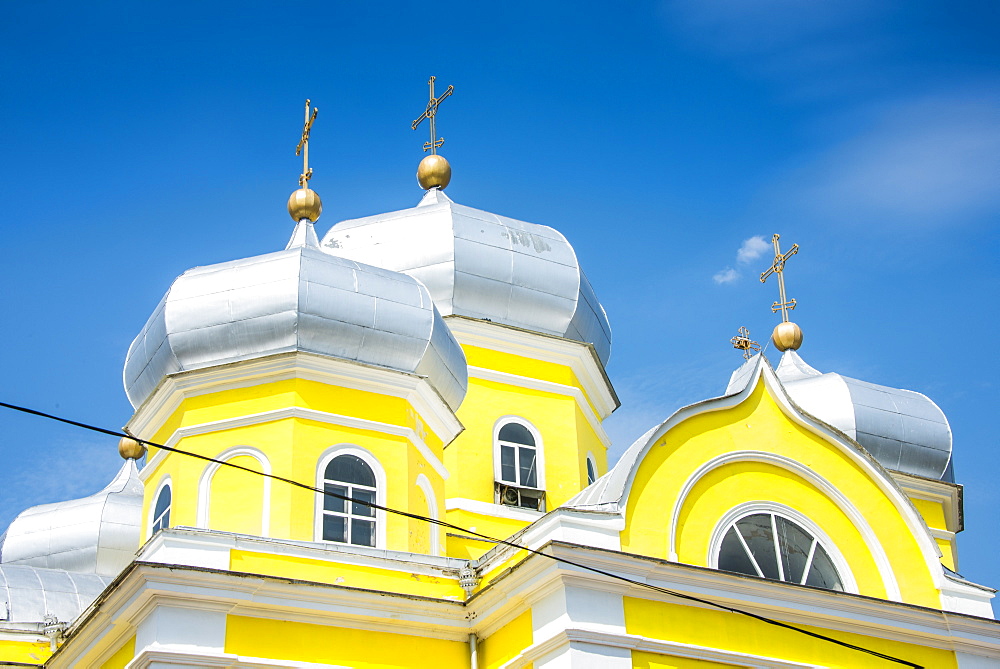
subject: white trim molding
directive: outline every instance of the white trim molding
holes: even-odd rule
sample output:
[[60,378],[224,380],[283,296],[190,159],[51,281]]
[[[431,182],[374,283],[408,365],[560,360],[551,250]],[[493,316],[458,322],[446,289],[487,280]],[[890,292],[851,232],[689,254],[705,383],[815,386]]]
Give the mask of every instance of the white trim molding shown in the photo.
[[345,388],[406,399],[444,444],[448,444],[464,429],[452,410],[424,377],[303,352],[288,352],[246,361],[175,373],[165,377],[157,388],[135,412],[128,426],[139,438],[151,439],[155,433],[177,410],[185,399],[202,395],[297,378]]
[[573,398],[587,422],[605,448],[610,448],[612,443],[592,405],[582,391],[576,387],[495,370],[480,367],[468,366],[468,375],[470,379],[479,379],[527,389],[565,396]]
[[[415,485],[423,492],[427,505],[429,517],[434,520],[439,520],[439,513],[437,497],[434,491],[433,486],[429,478],[423,473],[419,473],[416,478]],[[440,530],[438,525],[434,523],[430,523],[429,531],[430,551],[432,555],[437,556],[441,555],[440,534]]]
[[[272,470],[270,462],[266,455],[258,449],[247,446],[238,446],[225,450],[214,459],[225,462],[237,456],[248,456],[257,460],[261,467],[261,471],[268,476],[263,477],[262,507],[261,514],[261,536],[266,537],[270,536],[269,522],[270,518],[271,496],[271,478]],[[217,462],[210,462],[203,471],[199,480],[198,497],[197,526],[209,530],[212,479],[216,473],[223,465]]]
[[718,558],[722,543],[728,529],[742,518],[759,513],[772,514],[793,522],[813,535],[832,560],[845,591],[858,594],[857,583],[847,561],[837,545],[823,529],[804,514],[788,506],[770,501],[761,500],[745,502],[737,505],[724,514],[713,531],[708,550],[707,563],[713,568],[718,569]]
[[[531,488],[519,482],[519,461],[515,457],[515,475],[518,481],[503,481],[501,474],[501,465],[499,431],[508,424],[517,424],[528,430],[534,441],[533,445],[523,444],[534,449],[535,453],[536,481],[535,490],[546,491],[544,442],[538,429],[529,420],[517,415],[510,414],[500,417],[495,421],[492,432],[493,438],[492,445],[494,478],[494,482],[508,484],[516,487]],[[504,442],[512,445],[514,442]]]
[[[280,409],[241,416],[235,418],[209,422],[178,428],[164,444],[169,447],[174,447],[182,438],[292,418],[304,419],[338,426],[384,433],[408,439],[441,478],[447,479],[449,474],[443,463],[412,428],[381,422],[298,407]],[[142,480],[150,475],[167,455],[168,451],[160,450],[145,465],[139,475]]]
[[[878,569],[888,599],[892,601],[902,601],[899,587],[886,552],[865,517],[843,493],[812,469],[788,457],[763,451],[736,451],[717,456],[705,463],[691,474],[685,481],[671,511],[667,554],[672,561],[678,561],[677,544],[677,533],[680,514],[690,492],[701,479],[714,469],[737,462],[758,462],[775,466],[794,473],[812,484],[824,494],[844,513],[861,535],[869,549]],[[799,513],[798,517],[805,518]]]
[[495,350],[499,352],[551,362],[570,367],[599,416],[604,419],[620,406],[620,402],[592,345],[563,338],[458,315],[448,315],[444,320],[460,344]]

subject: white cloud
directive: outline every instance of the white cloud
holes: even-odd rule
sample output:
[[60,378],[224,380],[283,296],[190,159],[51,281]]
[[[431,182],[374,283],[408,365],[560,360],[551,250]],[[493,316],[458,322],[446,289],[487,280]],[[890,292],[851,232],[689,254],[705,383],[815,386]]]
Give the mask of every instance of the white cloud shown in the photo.
[[783,182],[785,186],[772,196],[791,205],[807,217],[867,225],[954,225],[967,217],[1000,210],[1000,191],[995,187],[1000,169],[1000,126],[996,122],[996,110],[1000,104],[997,94],[986,90],[895,103],[876,110],[868,127],[851,138],[830,148],[827,152]]
[[737,252],[737,260],[741,263],[748,263],[759,258],[770,248],[770,245],[762,236],[758,235],[745,240]]
[[730,283],[739,278],[740,274],[734,268],[728,267],[712,276],[716,284],[723,284]]

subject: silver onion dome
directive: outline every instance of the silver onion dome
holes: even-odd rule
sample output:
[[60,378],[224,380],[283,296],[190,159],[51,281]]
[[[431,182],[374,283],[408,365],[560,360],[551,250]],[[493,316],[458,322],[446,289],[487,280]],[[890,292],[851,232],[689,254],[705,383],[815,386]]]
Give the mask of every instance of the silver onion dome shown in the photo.
[[334,255],[402,272],[424,282],[442,315],[465,315],[592,344],[604,365],[610,356],[611,332],[608,319],[566,238],[554,229],[501,216],[455,203],[438,189],[430,189],[416,207],[338,223],[323,238],[322,249]]
[[886,468],[933,479],[952,481],[952,434],[947,420],[941,409],[925,395],[912,391],[886,387],[832,373],[822,373],[811,367],[792,349],[783,354],[775,373],[791,399],[805,411],[840,430],[858,442]]
[[[98,493],[84,498],[32,507],[20,513],[0,539],[0,562],[5,568],[13,565],[112,576],[117,575],[132,559],[139,546],[143,488],[133,459],[126,461],[112,482]],[[8,588],[18,573],[15,569],[7,574]],[[48,580],[57,579],[49,574]]]
[[310,221],[300,221],[286,250],[278,252],[189,270],[176,279],[130,347],[124,370],[125,389],[133,406],[140,407],[167,375],[291,351],[307,352],[424,376],[454,410],[462,401],[468,384],[464,354],[438,313],[426,288],[410,276],[322,253]]

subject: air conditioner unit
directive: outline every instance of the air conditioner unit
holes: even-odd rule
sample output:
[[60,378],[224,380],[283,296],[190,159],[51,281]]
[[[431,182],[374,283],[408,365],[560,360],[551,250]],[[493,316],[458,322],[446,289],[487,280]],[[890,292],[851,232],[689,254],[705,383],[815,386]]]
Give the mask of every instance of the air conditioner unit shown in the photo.
[[529,488],[523,488],[500,482],[496,482],[495,487],[495,502],[502,505],[529,509],[541,511],[545,511],[545,491]]

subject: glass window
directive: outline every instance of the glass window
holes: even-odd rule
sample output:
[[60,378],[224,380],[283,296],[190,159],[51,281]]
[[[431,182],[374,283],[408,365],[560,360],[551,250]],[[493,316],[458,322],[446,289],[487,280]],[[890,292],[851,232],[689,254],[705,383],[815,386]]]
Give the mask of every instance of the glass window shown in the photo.
[[498,445],[500,464],[500,481],[512,485],[531,488],[538,488],[537,467],[537,451],[534,438],[529,430],[522,424],[510,422],[501,427],[498,434]]
[[794,522],[773,513],[757,513],[740,518],[726,530],[718,555],[718,568],[722,570],[842,591],[843,585],[828,553],[815,537]]
[[598,478],[597,474],[596,467],[592,458],[588,457],[586,461],[587,473],[587,484],[590,485],[594,483]]
[[158,494],[154,508],[153,521],[150,535],[154,534],[159,530],[168,528],[170,523],[171,490],[170,485],[165,485]]
[[[375,527],[375,509],[365,503],[375,503],[377,490],[374,472],[364,460],[354,455],[344,454],[331,459],[325,470],[323,486],[326,492],[341,496],[323,495],[322,539],[328,541],[374,547],[376,538]],[[350,502],[340,497],[351,498]]]

